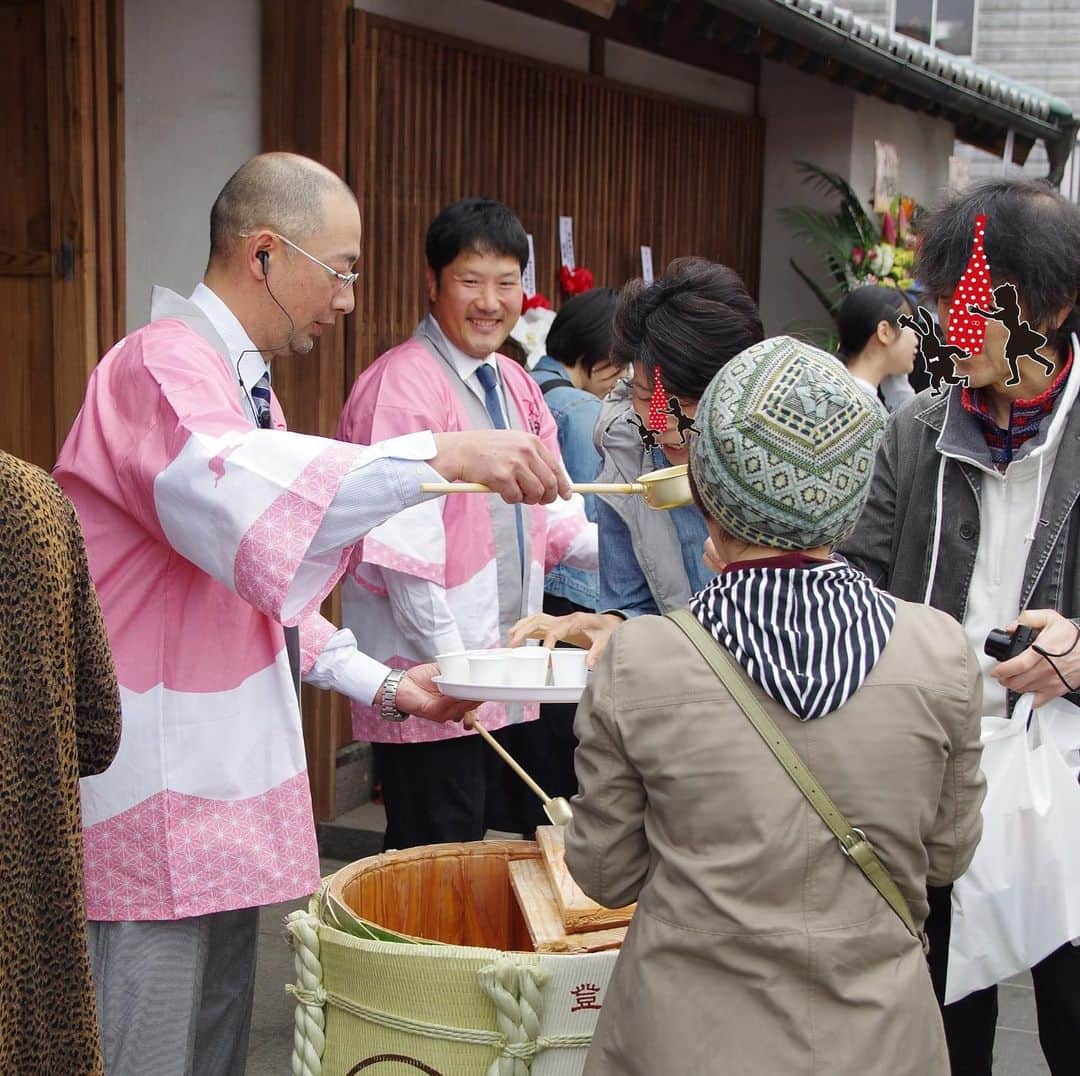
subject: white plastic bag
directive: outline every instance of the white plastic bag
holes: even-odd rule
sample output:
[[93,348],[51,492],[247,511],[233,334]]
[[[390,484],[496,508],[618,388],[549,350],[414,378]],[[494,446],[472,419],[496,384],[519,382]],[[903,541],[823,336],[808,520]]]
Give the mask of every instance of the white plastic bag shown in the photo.
[[984,833],[968,871],[955,883],[952,893],[952,921],[945,1002],[950,1003],[1029,968],[1067,942],[1080,937],[1080,757],[1080,709],[1061,699],[1032,712],[1032,695],[1025,695],[1017,702],[1012,719],[985,717],[982,722],[983,768],[989,786],[982,810]]

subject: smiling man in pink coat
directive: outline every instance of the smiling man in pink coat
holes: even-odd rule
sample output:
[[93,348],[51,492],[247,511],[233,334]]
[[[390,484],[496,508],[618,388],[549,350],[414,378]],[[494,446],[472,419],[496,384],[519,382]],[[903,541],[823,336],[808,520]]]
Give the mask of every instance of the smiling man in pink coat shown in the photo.
[[348,563],[350,545],[395,513],[423,502],[422,481],[467,478],[494,484],[511,501],[539,502],[567,492],[555,458],[536,437],[508,432],[496,438],[419,432],[366,448],[288,432],[271,386],[267,357],[305,356],[325,327],[351,311],[362,227],[355,198],[338,177],[313,161],[282,153],[249,160],[226,184],[212,209],[210,265],[189,299],[155,288],[150,324],[126,337],[104,357],[90,378],[83,406],[60,454],[55,475],[78,509],[120,681],[123,730],[118,756],[108,772],[81,782],[90,955],[109,1076],[243,1076],[253,989],[259,905],[303,897],[319,886],[319,872],[297,696],[298,677],[394,715],[404,711],[436,723],[459,719],[467,706],[434,691],[430,666],[401,675],[358,651],[354,636],[321,618],[318,607]]
[[[399,669],[425,663],[441,653],[503,646],[511,625],[541,608],[544,575],[557,563],[596,570],[596,527],[586,519],[581,496],[532,507],[513,506],[487,496],[457,494],[419,505],[373,529],[358,547],[342,588],[343,618],[363,647]],[[536,381],[517,363],[496,353],[520,314],[528,241],[522,225],[507,207],[491,199],[469,198],[446,207],[429,226],[425,246],[429,312],[410,339],[379,357],[356,381],[342,415],[337,435],[347,442],[364,443],[425,428],[446,431],[517,429],[537,435],[553,455],[559,456],[556,426]],[[354,737],[372,742],[387,811],[386,848],[482,838],[486,828],[523,830],[522,812],[507,808],[500,791],[522,787],[489,748],[464,728],[409,719],[400,723],[384,720],[377,707],[352,704]],[[537,705],[487,703],[478,710],[481,722],[527,758],[532,748],[527,724],[538,717]]]

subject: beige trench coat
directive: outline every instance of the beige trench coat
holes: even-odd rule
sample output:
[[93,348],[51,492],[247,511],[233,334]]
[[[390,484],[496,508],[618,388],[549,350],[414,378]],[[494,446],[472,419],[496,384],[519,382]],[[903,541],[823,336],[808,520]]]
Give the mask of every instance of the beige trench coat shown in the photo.
[[[651,1076],[949,1076],[943,1029],[921,946],[840,847],[692,645],[671,621],[646,615],[615,632],[576,716],[578,794],[566,836],[567,865],[591,897],[612,908],[637,899],[638,908],[613,974],[586,1067],[586,1075]],[[867,832],[921,925],[927,913],[925,886],[949,883],[967,868],[980,835],[984,780],[979,769],[981,688],[978,662],[955,620],[929,607],[900,602],[894,632],[881,658],[857,694],[836,712],[801,723],[754,685],[757,696],[852,824]]]

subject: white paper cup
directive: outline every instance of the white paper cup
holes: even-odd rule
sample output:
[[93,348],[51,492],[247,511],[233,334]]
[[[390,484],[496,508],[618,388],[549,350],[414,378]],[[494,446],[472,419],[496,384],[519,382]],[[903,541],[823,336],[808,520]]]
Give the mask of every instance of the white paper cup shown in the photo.
[[509,658],[509,683],[516,687],[543,687],[547,685],[548,676],[549,650],[539,645],[512,649]]
[[505,650],[489,650],[469,653],[468,657],[469,673],[469,683],[479,686],[502,686],[506,684],[508,679],[509,659],[509,652]]
[[577,648],[557,648],[550,652],[553,685],[557,687],[584,687],[587,681],[586,650]]
[[460,651],[435,656],[441,674],[448,682],[463,684],[469,682],[469,674],[468,652]]

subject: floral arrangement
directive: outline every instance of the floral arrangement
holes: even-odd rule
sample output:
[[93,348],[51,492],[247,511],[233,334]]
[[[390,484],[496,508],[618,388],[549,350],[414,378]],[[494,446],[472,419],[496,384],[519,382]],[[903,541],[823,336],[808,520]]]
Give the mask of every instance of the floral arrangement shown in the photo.
[[579,267],[571,270],[564,264],[560,269],[560,283],[563,292],[568,298],[590,290],[594,287],[594,277],[590,269]]
[[912,230],[912,222],[920,208],[912,198],[900,195],[893,199],[887,212],[871,215],[863,206],[856,193],[842,177],[801,160],[795,164],[808,184],[840,197],[840,206],[835,212],[799,207],[782,210],[781,217],[795,235],[818,252],[834,282],[824,289],[791,259],[792,267],[833,317],[846,295],[862,285],[876,284],[908,291],[914,288],[913,270],[916,240]]

